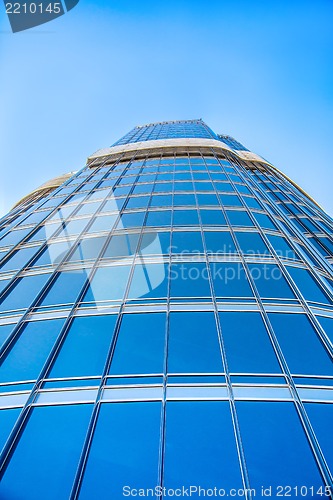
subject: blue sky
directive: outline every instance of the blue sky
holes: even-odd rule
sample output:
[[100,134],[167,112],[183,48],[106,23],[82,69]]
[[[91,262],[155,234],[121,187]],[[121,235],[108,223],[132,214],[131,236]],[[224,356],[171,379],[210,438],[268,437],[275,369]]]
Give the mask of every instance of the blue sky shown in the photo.
[[137,124],[164,120],[202,118],[217,132],[232,135],[250,149],[265,157],[301,185],[332,215],[333,211],[332,181],[333,91],[333,2],[329,0],[264,0],[148,1],[98,1],[80,0],[79,4],[69,13],[47,24],[21,33],[12,34],[2,3],[0,7],[0,51],[1,159],[0,214],[5,214],[18,199],[45,181],[62,173],[83,167],[87,156],[101,147],[108,146]]

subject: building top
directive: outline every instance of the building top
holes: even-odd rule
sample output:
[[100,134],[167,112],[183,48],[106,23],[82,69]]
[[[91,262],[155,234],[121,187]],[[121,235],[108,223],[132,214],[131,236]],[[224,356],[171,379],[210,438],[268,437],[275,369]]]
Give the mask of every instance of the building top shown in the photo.
[[195,138],[218,139],[218,136],[204,123],[202,119],[195,119],[193,120],[186,120],[172,121],[158,122],[145,125],[137,126],[116,142],[112,146],[124,145],[124,144],[155,140],[179,138]]

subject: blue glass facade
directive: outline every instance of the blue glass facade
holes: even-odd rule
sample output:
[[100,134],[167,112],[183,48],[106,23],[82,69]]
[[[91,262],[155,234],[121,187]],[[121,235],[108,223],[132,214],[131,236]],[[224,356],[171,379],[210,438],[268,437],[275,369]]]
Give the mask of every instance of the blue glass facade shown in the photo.
[[[57,188],[42,190],[27,197],[0,221],[0,424],[1,470],[0,499],[60,499],[123,498],[126,493],[159,486],[171,491],[193,487],[219,491],[219,496],[262,497],[262,488],[272,488],[271,496],[319,498],[332,496],[333,330],[332,219],[296,185],[265,161],[228,136],[217,136],[203,121],[158,123],[136,128],[107,150],[89,158],[87,165]],[[156,141],[145,147],[134,142]],[[167,147],[162,147],[162,139],[169,139]],[[192,144],[178,140],[192,138]]]

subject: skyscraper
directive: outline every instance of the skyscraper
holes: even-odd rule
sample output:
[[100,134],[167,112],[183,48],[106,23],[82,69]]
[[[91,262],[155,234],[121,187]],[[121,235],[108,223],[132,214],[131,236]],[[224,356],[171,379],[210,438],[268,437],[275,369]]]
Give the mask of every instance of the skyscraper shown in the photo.
[[109,148],[95,152],[82,170],[54,179],[21,200],[0,222],[0,334],[2,361],[0,380],[1,499],[96,499],[159,495],[158,487],[165,487],[165,496],[241,496],[245,498],[285,496],[323,498],[332,496],[333,432],[333,373],[332,366],[333,310],[332,266],[333,260],[332,220],[300,187],[264,159],[250,151],[230,136],[216,134],[201,120],[156,123],[137,127]]

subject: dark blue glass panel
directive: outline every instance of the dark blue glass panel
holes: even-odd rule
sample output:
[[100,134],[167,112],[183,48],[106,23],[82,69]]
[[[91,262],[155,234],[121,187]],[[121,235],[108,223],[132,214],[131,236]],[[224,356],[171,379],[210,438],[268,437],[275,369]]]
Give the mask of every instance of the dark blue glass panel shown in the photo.
[[168,210],[163,210],[165,211],[154,211],[148,212],[148,215],[146,221],[146,226],[165,226],[170,227],[171,225],[171,218],[172,212]]
[[333,344],[333,318],[332,318],[317,316],[317,320],[318,320],[322,327],[325,331],[326,334]]
[[137,212],[133,213],[127,213],[122,215],[117,225],[117,229],[129,228],[134,227],[141,227],[143,223],[145,212]]
[[207,312],[179,312],[170,314],[169,340],[168,349],[168,373],[175,373],[224,372],[223,368],[220,347],[215,318],[213,313]]
[[276,230],[277,229],[271,218],[267,215],[259,213],[253,212],[253,214],[257,222],[259,227],[263,228],[274,229]]
[[0,349],[8,337],[15,326],[16,325],[10,324],[12,325],[1,325],[0,328]]
[[164,485],[168,488],[175,488],[188,487],[192,485],[199,485],[203,488],[214,488],[221,489],[242,488],[242,482],[236,444],[234,434],[229,405],[228,402],[167,402],[165,462]]
[[262,207],[255,198],[250,197],[246,196],[244,196],[243,199],[247,205],[248,207],[258,209],[262,209]]
[[17,419],[21,411],[21,408],[15,408],[13,409],[4,409],[0,410],[0,450],[2,449],[8,438]]
[[116,315],[111,315],[107,316],[91,316],[80,318],[75,318],[68,332],[49,375],[49,377],[54,378],[90,376],[95,376],[102,375],[110,345],[116,320]]
[[22,229],[15,231],[11,231],[0,240],[0,247],[3,247],[11,245],[15,245],[19,243],[28,233],[32,231],[32,227],[28,229]]
[[329,356],[307,317],[303,314],[289,314],[277,313],[269,315],[273,328],[281,347],[291,372],[296,374],[333,375],[333,366]]
[[270,253],[268,249],[263,240],[259,234],[255,232],[236,232],[236,236],[241,249],[244,254],[248,254],[252,255],[257,254],[262,254],[269,255]]
[[[92,405],[65,405],[61,406],[49,406],[34,408],[31,412],[28,421],[3,477],[0,487],[0,498],[34,500],[39,499],[58,500],[62,498],[69,498],[73,480],[80,456],[92,409]],[[36,475],[36,464],[38,464],[38,479]]]
[[150,298],[167,297],[167,285],[168,267],[163,263],[158,263],[156,264],[144,264],[136,265],[135,268],[128,296],[130,299],[139,298]]
[[42,274],[40,275],[30,276],[24,277],[16,281],[14,285],[9,289],[7,291],[5,295],[1,300],[0,307],[0,311],[4,311],[12,309],[21,309],[29,307],[30,305],[36,297],[37,294],[42,288],[49,278],[51,274]]
[[242,204],[239,197],[235,195],[231,194],[225,194],[221,193],[220,192],[219,197],[223,205],[228,206],[242,206]]
[[173,214],[173,225],[176,226],[178,225],[181,226],[200,225],[199,224],[198,214],[196,210],[178,210],[176,209]]
[[170,277],[171,283],[171,291],[170,293],[171,297],[210,297],[211,294],[209,285],[207,268],[205,263],[200,263],[192,262],[194,263],[183,262],[185,263],[172,264]]
[[49,320],[30,322],[25,326],[12,344],[2,364],[0,372],[0,381],[5,382],[25,380],[33,380],[38,377],[59,334],[64,323],[63,319]]
[[84,475],[79,497],[80,500],[91,500],[92,491],[95,498],[108,498],[119,499],[123,497],[123,487],[129,485],[133,488],[154,488],[158,483],[158,462],[161,406],[158,402],[131,403],[102,404],[92,442]]
[[[275,496],[277,486],[302,486],[313,487],[316,492],[322,484],[322,480],[294,405],[287,402],[260,402],[235,402],[240,426],[240,431],[244,449],[251,487],[261,491],[261,487],[267,488],[271,486]],[[292,490],[291,494],[296,499],[295,490]]]
[[0,271],[1,272],[9,271],[23,268],[31,258],[39,249],[39,247],[30,247],[26,248],[22,248],[11,256],[5,263],[1,266]]
[[140,244],[139,253],[143,255],[169,254],[170,250],[170,232],[153,232],[151,233],[144,233]]
[[227,210],[227,215],[229,219],[231,226],[252,226],[254,225],[249,216],[247,212],[243,211],[235,211]]
[[150,204],[151,207],[167,207],[172,206],[172,195],[170,194],[168,195],[156,195],[152,197]]
[[196,205],[196,201],[195,196],[194,194],[174,194],[173,203],[175,207],[178,206],[185,206]]
[[306,300],[318,302],[328,303],[332,303],[328,297],[324,292],[319,285],[308,271],[304,269],[291,267],[287,267],[287,269],[300,291]]
[[226,221],[224,216],[222,210],[217,210],[201,209],[200,212],[201,220],[203,225],[210,225],[214,226],[219,225],[226,225]]
[[297,259],[297,257],[294,252],[290,245],[287,243],[286,239],[279,236],[271,235],[267,235],[267,237],[279,257],[291,259]]
[[207,253],[226,254],[232,253],[236,253],[236,249],[233,241],[229,231],[205,231],[204,233],[206,244]]
[[84,302],[91,302],[94,304],[100,301],[113,300],[119,300],[123,297],[127,283],[130,267],[119,265],[115,266],[102,268],[98,268],[91,281],[83,299]]
[[235,191],[233,186],[230,183],[226,182],[215,182],[215,186],[219,193],[222,192],[233,192]]
[[81,269],[83,270],[61,272],[51,286],[39,305],[42,306],[46,306],[60,304],[65,304],[74,303],[78,296],[81,289],[82,289],[83,285],[87,279],[88,275],[85,269]]
[[120,330],[117,339],[110,370],[110,374],[129,374],[162,373],[163,371],[165,338],[166,334],[166,314],[156,313],[142,314],[125,314],[122,320]]
[[135,233],[133,234],[123,234],[112,236],[110,241],[103,255],[103,258],[111,258],[124,257],[129,256],[134,254],[136,250],[139,237],[139,233]]
[[220,313],[220,318],[223,338],[226,351],[228,367],[230,372],[239,373],[279,373],[281,370],[278,362],[271,342],[261,317],[259,313],[243,312],[230,312]]
[[333,413],[333,405],[331,404],[306,403],[305,406],[307,412],[311,423],[324,455],[329,467],[332,469],[333,467],[333,435],[332,431]]
[[208,205],[214,205],[218,206],[219,204],[219,202],[216,195],[214,194],[199,194],[201,193],[197,194],[198,204],[199,206]]
[[169,192],[173,190],[173,184],[171,183],[166,182],[164,183],[156,183],[154,187],[154,192]]
[[253,294],[246,275],[243,265],[239,263],[230,262],[226,263],[217,263],[215,262],[210,264],[212,277],[216,297],[252,297]]
[[173,232],[172,239],[172,253],[181,253],[185,255],[189,253],[203,253],[203,247],[201,233],[192,231],[182,232]]
[[262,298],[266,298],[270,297],[275,298],[295,298],[295,296],[283,274],[277,265],[265,264],[258,264],[249,264],[249,270],[257,288],[259,294]]
[[153,184],[138,184],[133,190],[133,194],[144,194],[152,192]]
[[[175,192],[186,191],[193,191],[193,184],[192,182],[188,182],[182,181],[184,182],[175,182],[174,185],[174,190]],[[155,191],[156,191],[158,186],[156,184]]]
[[147,207],[150,198],[148,197],[150,196],[143,196],[141,197],[131,197],[126,205],[126,208],[129,209],[139,208],[143,208]]

